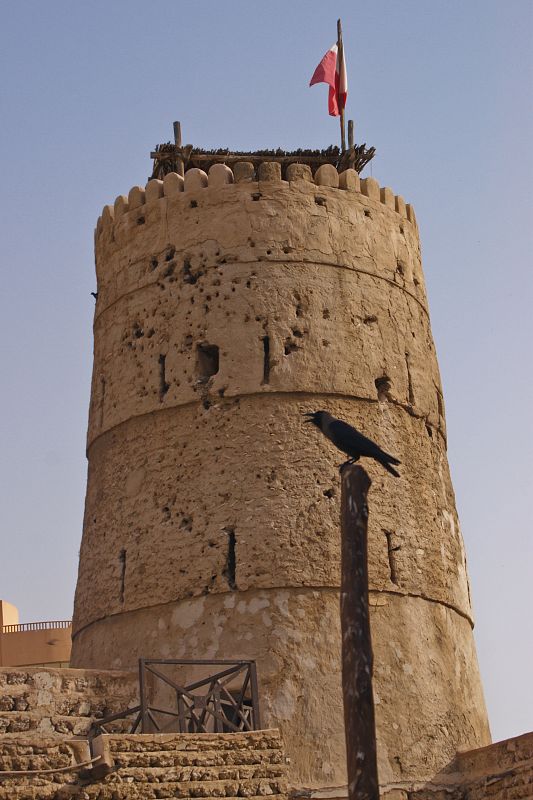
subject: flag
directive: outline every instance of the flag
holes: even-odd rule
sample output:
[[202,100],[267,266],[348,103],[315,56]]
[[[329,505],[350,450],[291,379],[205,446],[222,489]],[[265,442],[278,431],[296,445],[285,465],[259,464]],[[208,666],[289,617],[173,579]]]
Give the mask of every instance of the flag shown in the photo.
[[341,112],[345,108],[347,95],[347,85],[346,64],[344,56],[344,47],[341,51],[341,57],[339,60],[338,46],[336,43],[324,56],[314,72],[309,85],[311,86],[318,83],[323,82],[329,85],[328,111],[331,116],[339,116]]

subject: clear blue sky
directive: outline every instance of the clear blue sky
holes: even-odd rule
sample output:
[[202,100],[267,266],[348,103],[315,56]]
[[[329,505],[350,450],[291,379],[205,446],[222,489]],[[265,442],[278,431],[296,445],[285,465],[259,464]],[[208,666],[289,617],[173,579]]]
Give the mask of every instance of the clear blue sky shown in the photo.
[[475,633],[494,737],[498,739],[533,729],[532,626],[532,340],[533,47],[533,3],[529,0],[385,0],[328,3],[311,0],[248,2],[19,0],[3,3],[0,30],[1,287],[0,500],[0,596],[19,606],[23,621],[70,617],[76,574],[86,475],[84,451],[91,364],[94,275],[92,241],[94,224],[103,205],[148,178],[150,148],[171,138],[173,118],[182,120],[185,141],[203,147],[228,146],[235,149],[321,147],[338,141],[338,122],[326,114],[326,87],[306,88],[314,67],[335,38],[337,16],[342,16],[349,77],[348,114],[356,120],[356,139],[377,146],[372,175],[414,204],[420,224],[433,327],[444,382],[451,466],[468,557],[477,622]]

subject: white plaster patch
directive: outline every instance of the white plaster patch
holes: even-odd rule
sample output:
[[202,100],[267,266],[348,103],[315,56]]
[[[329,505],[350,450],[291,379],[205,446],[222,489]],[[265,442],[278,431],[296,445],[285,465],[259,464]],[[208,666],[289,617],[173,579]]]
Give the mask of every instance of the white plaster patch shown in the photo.
[[456,540],[457,536],[455,521],[453,514],[446,509],[442,509],[442,513],[443,517],[448,523],[452,535]]
[[403,664],[403,672],[408,675],[412,675],[414,671],[412,665],[407,663]]
[[274,598],[274,602],[280,611],[282,615],[288,617],[289,615],[289,609],[288,605],[289,597],[289,593],[284,591],[276,593]]
[[262,623],[265,627],[269,627],[272,625],[272,621],[271,617],[267,612],[263,612],[261,616]]
[[235,607],[236,599],[236,595],[232,593],[228,593],[224,600],[224,607],[228,609],[233,608]]
[[39,672],[34,674],[33,678],[34,684],[37,688],[44,689],[49,689],[57,685],[57,680],[54,675],[53,675],[48,672]]
[[295,704],[296,691],[293,683],[289,681],[285,681],[280,687],[275,695],[271,696],[270,709],[274,719],[279,720],[289,720],[294,716],[296,702]]
[[38,726],[38,731],[44,733],[55,733],[55,730],[50,719],[45,717],[40,720]]
[[37,696],[37,706],[44,706],[51,705],[53,701],[53,697],[52,693],[43,689],[38,691]]
[[255,597],[249,601],[248,608],[249,612],[253,614],[262,609],[267,607],[271,604],[268,599],[264,597]]
[[204,612],[205,598],[196,598],[192,600],[184,601],[172,612],[172,624],[183,629],[189,629],[200,620]]

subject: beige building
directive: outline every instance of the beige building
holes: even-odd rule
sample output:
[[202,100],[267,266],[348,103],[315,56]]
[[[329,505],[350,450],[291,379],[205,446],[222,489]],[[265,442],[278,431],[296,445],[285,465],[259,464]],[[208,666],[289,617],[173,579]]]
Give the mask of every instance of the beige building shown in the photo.
[[20,624],[18,611],[16,607],[4,600],[0,600],[0,667],[17,666],[69,667],[71,644],[71,621],[48,621]]

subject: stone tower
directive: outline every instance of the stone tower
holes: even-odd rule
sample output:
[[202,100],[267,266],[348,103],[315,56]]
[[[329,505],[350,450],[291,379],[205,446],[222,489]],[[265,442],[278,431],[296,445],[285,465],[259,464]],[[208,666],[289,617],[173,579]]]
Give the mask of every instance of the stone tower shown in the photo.
[[402,461],[400,480],[371,463],[365,465],[371,475],[369,551],[380,779],[387,785],[433,777],[460,746],[478,747],[490,740],[472,633],[472,617],[465,557],[447,464],[443,397],[428,314],[417,226],[412,208],[374,180],[324,164],[312,175],[308,167],[292,164],[281,177],[280,163],[269,161],[255,169],[247,162],[187,171],[184,181],[176,172],[132,190],[105,208],[96,228],[97,301],[94,325],[94,364],[88,438],[89,475],[73,627],[73,666],[103,668],[133,668],[138,657],[257,658],[264,721],[282,730],[296,787],[338,787],[346,783],[340,678],[339,587],[339,453],[302,420],[301,412],[324,408],[356,425]]

